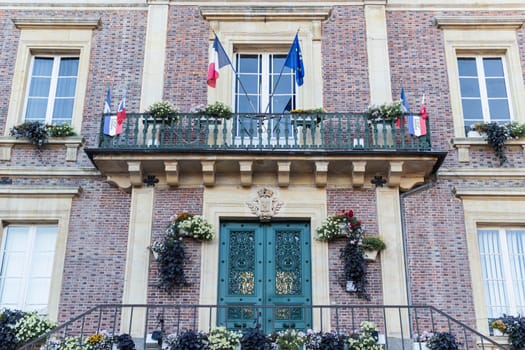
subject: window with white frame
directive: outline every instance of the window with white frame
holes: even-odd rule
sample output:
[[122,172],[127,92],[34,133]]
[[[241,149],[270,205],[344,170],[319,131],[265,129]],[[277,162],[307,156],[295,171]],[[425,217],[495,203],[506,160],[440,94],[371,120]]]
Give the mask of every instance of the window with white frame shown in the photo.
[[488,319],[499,318],[504,314],[511,314],[516,315],[525,313],[525,229],[511,229],[495,228],[493,229],[478,229],[478,240],[481,262],[483,282],[486,299]]
[[32,121],[40,121],[47,124],[57,124],[66,123],[71,124],[73,115],[74,106],[79,64],[79,57],[73,56],[49,56],[39,55],[32,57],[30,70],[31,74],[26,92],[26,99],[24,113],[25,120]]
[[464,126],[468,129],[472,124],[484,122],[491,122],[506,123],[510,121],[512,113],[510,108],[509,97],[509,86],[503,56],[458,56],[457,61],[462,110],[463,114]]
[[235,84],[235,113],[264,113],[271,113],[276,115],[262,120],[260,116],[251,117],[247,116],[239,117],[236,121],[236,136],[257,136],[262,132],[261,139],[264,140],[279,137],[290,137],[292,130],[289,119],[282,115],[289,112],[295,108],[296,98],[296,91],[295,74],[292,69],[284,66],[287,57],[287,53],[237,53],[235,59],[238,75]]
[[57,225],[9,225],[4,230],[0,253],[0,308],[18,309],[28,311],[35,310],[43,314],[48,314],[48,304],[55,252],[57,229]]

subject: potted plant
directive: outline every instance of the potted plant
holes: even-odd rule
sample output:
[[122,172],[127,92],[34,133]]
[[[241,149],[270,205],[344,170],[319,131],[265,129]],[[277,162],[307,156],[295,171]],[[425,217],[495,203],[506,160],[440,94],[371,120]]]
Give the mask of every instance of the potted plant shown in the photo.
[[50,137],[64,137],[75,136],[76,134],[73,128],[70,124],[66,123],[62,123],[60,124],[56,124],[46,125],[47,130]]
[[160,280],[159,288],[169,293],[170,293],[178,286],[182,286],[187,284],[184,272],[185,253],[181,238],[174,233],[168,233],[165,236],[162,241],[154,242],[151,247],[152,251],[157,255],[156,259],[158,263],[158,272]]
[[378,333],[377,328],[374,323],[367,321],[363,321],[360,325],[360,330],[358,333],[351,335],[348,339],[348,350],[360,350],[364,349],[371,350],[382,350],[383,348],[381,345],[377,344],[378,340]]
[[152,115],[155,118],[162,118],[160,119],[166,118],[173,119],[177,120],[177,116],[174,114],[178,113],[178,108],[174,107],[172,103],[168,101],[159,101],[150,105],[147,111],[147,113]]
[[202,332],[198,332],[193,330],[187,330],[178,335],[175,344],[171,348],[171,350],[177,350],[200,349],[206,349],[208,344],[208,338],[206,334]]
[[255,328],[247,328],[243,331],[243,335],[240,341],[241,345],[241,350],[264,350],[268,343],[268,340],[263,332],[257,327]]
[[27,343],[38,338],[54,328],[56,324],[45,317],[35,312],[25,312],[21,318],[12,326],[15,336],[19,343],[19,345]]
[[277,344],[280,350],[301,350],[305,342],[305,333],[301,332],[291,329],[286,329],[288,330],[278,332],[275,337],[275,344]]
[[39,121],[27,121],[17,126],[14,126],[10,131],[10,135],[19,138],[27,138],[34,145],[40,150],[44,144],[48,142],[49,133],[48,129],[45,124]]
[[242,337],[242,333],[238,331],[229,330],[224,327],[218,327],[211,330],[208,337],[209,342],[208,347],[211,350],[232,350],[238,348],[240,344],[240,340]]
[[311,128],[313,126],[317,126],[322,120],[322,114],[326,113],[322,106],[317,108],[307,109],[295,109],[290,111],[290,113],[296,115],[292,117],[292,123],[297,126],[303,126],[307,128]]
[[415,334],[413,339],[414,339],[413,349],[416,350],[428,350],[427,343],[429,339],[433,336],[433,333],[425,331],[424,331],[420,334]]
[[510,350],[521,350],[525,348],[525,317],[521,316],[515,316],[503,315],[503,317],[493,321],[491,324],[492,328],[500,330],[503,334],[507,335],[510,345]]
[[225,119],[227,120],[231,118],[232,114],[231,107],[220,101],[216,101],[206,106],[198,106],[192,110],[196,113],[208,115],[210,117],[218,119]]
[[403,111],[401,101],[395,101],[390,103],[384,103],[380,105],[372,105],[368,107],[367,113],[367,117],[372,123],[376,123],[384,121],[390,124],[399,118],[403,115]]
[[365,234],[360,244],[360,245],[364,252],[364,256],[366,260],[375,261],[379,252],[385,249],[386,245],[382,239],[378,236],[374,236]]
[[347,341],[348,337],[344,334],[334,331],[331,332],[326,332],[321,335],[321,340],[319,349],[341,350],[345,350],[347,345]]
[[208,241],[214,239],[214,230],[212,225],[205,220],[202,216],[187,212],[182,212],[170,218],[170,224],[168,225],[167,232],[173,232],[176,236],[192,238],[198,241]]
[[459,350],[460,345],[453,334],[449,332],[436,332],[428,339],[427,344],[428,349],[433,350]]

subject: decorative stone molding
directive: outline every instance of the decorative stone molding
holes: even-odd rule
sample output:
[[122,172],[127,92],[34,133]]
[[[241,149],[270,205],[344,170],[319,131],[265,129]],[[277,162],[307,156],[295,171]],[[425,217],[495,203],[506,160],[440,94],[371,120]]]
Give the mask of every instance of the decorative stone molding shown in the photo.
[[215,161],[202,161],[201,164],[202,168],[203,184],[206,186],[213,186],[215,183]]
[[26,18],[17,18],[11,19],[17,29],[49,29],[53,28],[58,29],[97,29],[101,26],[101,21],[100,17],[81,18],[79,17],[30,17]]
[[283,162],[277,162],[278,170],[278,185],[281,187],[288,187],[290,183],[290,175],[291,163],[290,161],[287,161]]
[[326,187],[328,178],[328,168],[329,162],[327,161],[316,161],[315,164],[315,182],[316,186],[322,188],[322,187]]
[[401,161],[391,161],[389,164],[389,176],[388,185],[391,187],[396,187],[400,185],[403,168],[403,162]]
[[[68,162],[76,162],[78,157],[78,150],[83,143],[83,138],[79,136],[74,136],[72,137],[50,137],[47,143],[42,147],[42,152],[45,152],[46,147],[58,145],[63,145],[66,149],[66,155],[65,160]],[[0,136],[0,161],[10,161],[11,159],[12,149],[15,144],[24,145],[29,145],[32,147],[34,147],[29,140],[22,138],[18,139],[14,137],[10,136]]]
[[131,185],[135,187],[141,187],[143,182],[143,175],[142,166],[141,162],[128,161],[128,168],[130,180]]
[[48,187],[36,186],[11,186],[13,185],[4,187],[5,186],[0,187],[0,197],[8,196],[27,197],[49,197],[51,196],[55,198],[64,196],[67,197],[72,197],[77,195],[81,193],[81,187],[69,186]]
[[366,161],[354,161],[356,162],[352,162],[352,183],[353,187],[358,188],[362,187],[364,184],[365,179]]
[[245,202],[250,209],[254,215],[258,216],[261,222],[268,222],[278,213],[284,203],[279,201],[274,196],[274,191],[268,188],[264,187],[257,191],[257,198],[250,202]]
[[166,174],[166,181],[169,186],[174,186],[174,187],[179,185],[179,177],[178,162],[176,161],[166,161],[164,163]]
[[516,30],[521,28],[525,22],[525,17],[521,16],[489,16],[491,17],[483,16],[437,16],[433,18],[433,23],[437,28],[444,29],[512,29]]
[[248,20],[252,21],[256,20],[265,21],[278,20],[282,21],[287,20],[326,20],[330,15],[332,6],[291,6],[272,4],[274,5],[264,5],[244,6],[240,5],[214,6],[201,5],[201,14],[203,18],[209,21],[227,21]]
[[253,161],[239,161],[240,173],[240,180],[241,186],[246,187],[250,187],[252,184],[253,169],[252,171],[253,164]]
[[469,197],[499,197],[503,198],[514,197],[525,197],[525,189],[521,188],[463,188],[459,187],[453,189],[453,193],[456,197],[460,198]]

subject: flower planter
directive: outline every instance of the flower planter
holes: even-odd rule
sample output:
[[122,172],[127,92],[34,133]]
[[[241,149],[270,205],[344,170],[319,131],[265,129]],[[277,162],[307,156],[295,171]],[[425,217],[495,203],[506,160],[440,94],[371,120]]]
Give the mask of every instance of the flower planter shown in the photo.
[[379,250],[369,250],[365,249],[363,252],[363,257],[364,255],[365,260],[370,261],[374,261],[376,260],[379,253]]
[[413,350],[429,350],[429,349],[426,344],[426,342],[414,342],[413,345]]
[[470,130],[469,132],[468,130],[467,137],[471,138],[469,137],[479,137],[479,138],[487,136],[486,135],[486,133],[481,133],[475,130]]

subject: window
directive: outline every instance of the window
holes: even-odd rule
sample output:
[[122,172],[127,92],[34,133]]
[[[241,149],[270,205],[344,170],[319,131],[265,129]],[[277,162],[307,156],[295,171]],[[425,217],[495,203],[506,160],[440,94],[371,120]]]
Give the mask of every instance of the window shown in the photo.
[[477,56],[473,57],[458,57],[457,61],[459,77],[461,100],[464,122],[466,127],[479,122],[497,122],[503,123],[511,121],[511,114],[509,106],[509,100],[508,85],[505,72],[504,62],[502,57]]
[[525,311],[525,229],[478,229],[478,240],[484,289],[485,290],[488,319],[500,317],[504,314],[523,314]]
[[[288,113],[295,108],[296,90],[294,70],[284,66],[287,54],[265,53],[263,54],[236,54],[236,61],[238,78],[235,84],[235,113]],[[289,118],[277,115],[261,121],[260,117],[240,117],[236,122],[237,136],[257,136],[262,133],[262,139],[290,136],[292,131]]]
[[27,91],[27,96],[24,115],[26,120],[35,121],[39,121],[49,124],[57,124],[66,123],[71,124],[73,113],[74,100],[76,89],[79,61],[79,57],[73,57],[57,56],[53,57],[39,56],[33,56],[31,66],[31,75]]
[[48,314],[48,304],[57,235],[57,225],[10,225],[5,228],[0,253],[1,260],[0,277],[0,307],[25,310],[29,311],[36,310],[41,313]]

